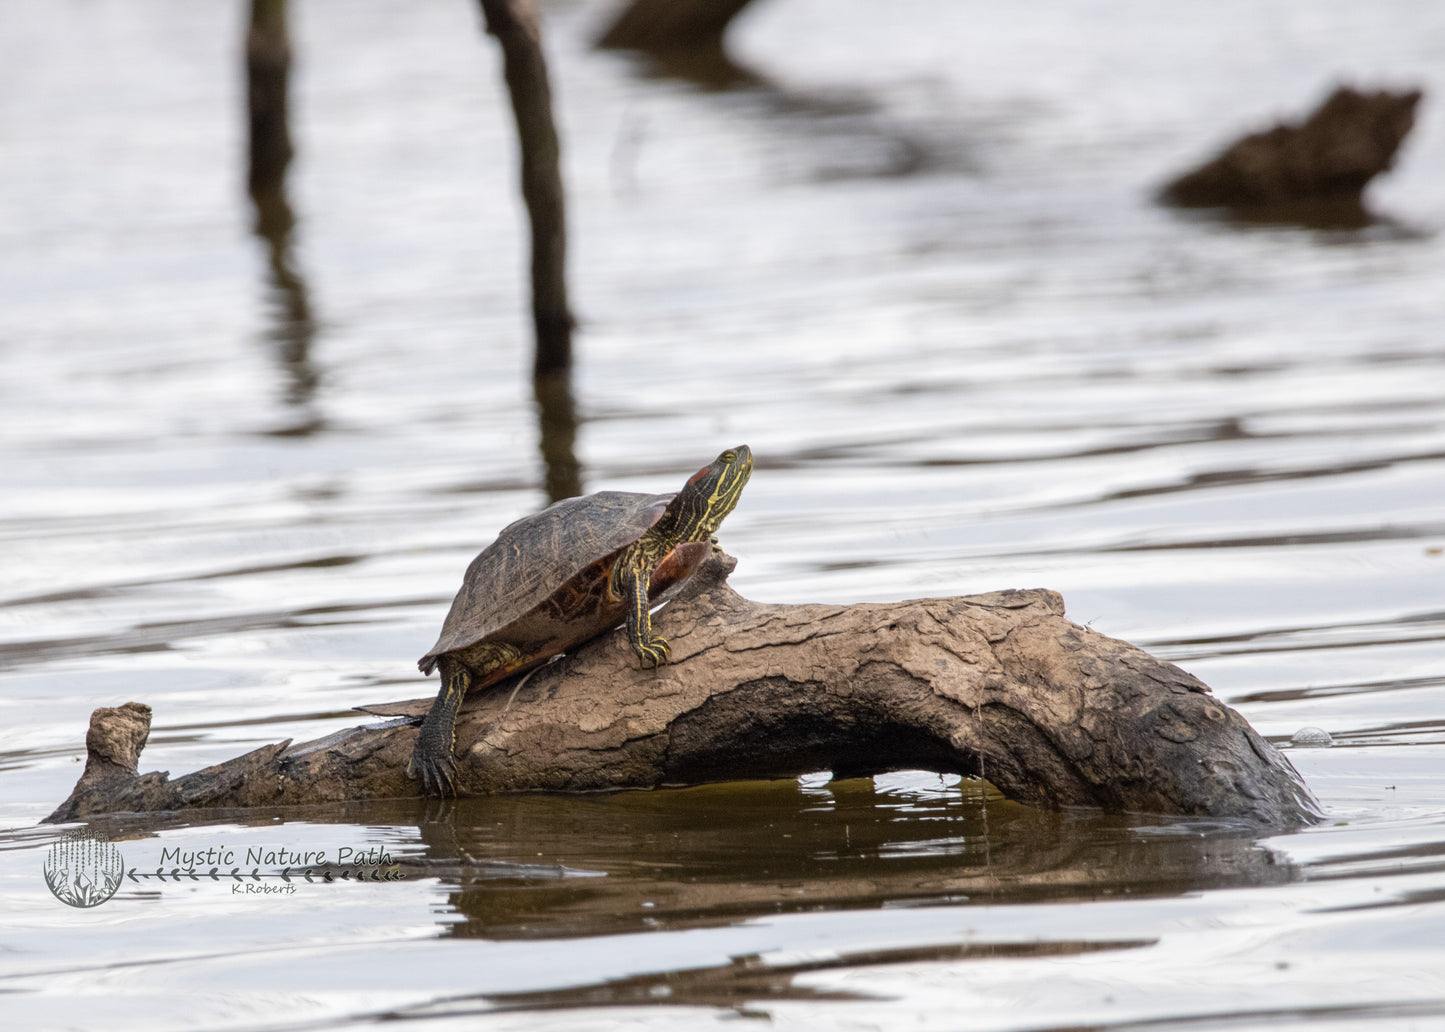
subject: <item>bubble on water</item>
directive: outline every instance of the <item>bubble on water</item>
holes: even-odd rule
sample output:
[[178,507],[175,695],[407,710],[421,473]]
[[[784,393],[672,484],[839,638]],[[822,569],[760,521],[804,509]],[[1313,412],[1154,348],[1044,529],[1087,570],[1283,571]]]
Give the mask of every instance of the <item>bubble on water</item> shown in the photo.
[[1295,732],[1290,742],[1296,747],[1315,748],[1325,748],[1333,745],[1334,741],[1331,735],[1326,731],[1317,727],[1305,727]]

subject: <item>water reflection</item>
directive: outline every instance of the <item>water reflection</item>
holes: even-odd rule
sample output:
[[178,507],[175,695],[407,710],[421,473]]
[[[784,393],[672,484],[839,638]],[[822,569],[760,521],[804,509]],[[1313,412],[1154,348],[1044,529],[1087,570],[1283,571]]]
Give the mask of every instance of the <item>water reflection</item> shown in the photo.
[[[1148,827],[1147,819],[1109,817],[1093,812],[1055,814],[1009,803],[980,781],[950,785],[915,774],[836,781],[818,787],[790,780],[723,784],[679,790],[621,793],[582,799],[527,795],[460,801],[438,820],[420,824],[424,868],[449,884],[448,906],[464,919],[446,927],[453,936],[516,939],[613,934],[658,929],[726,926],[755,916],[815,910],[937,905],[946,903],[1087,900],[1122,894],[1176,895],[1210,886],[1280,884],[1297,876],[1243,832],[1201,825]],[[906,790],[887,789],[888,780],[913,779]],[[555,864],[540,873],[517,864]],[[938,789],[920,791],[917,785],[931,781]]]
[[1225,209],[1217,216],[1222,223],[1243,227],[1258,226],[1298,226],[1302,228],[1330,232],[1364,230],[1380,220],[1360,198],[1307,200],[1264,207],[1240,209]]
[[[1271,654],[1412,644],[1440,640],[1445,622],[1445,612],[1435,610],[1403,614],[1392,619],[1309,624],[1257,629],[1234,633],[1172,637],[1153,641],[1150,647],[1169,650],[1171,660],[1181,662],[1191,659],[1228,655]],[[1372,681],[1358,689],[1350,685],[1345,691],[1374,690],[1397,682]],[[1427,679],[1422,686],[1432,686]]]
[[1445,688],[1445,675],[1426,675],[1414,677],[1326,684],[1251,692],[1236,696],[1231,700],[1235,705],[1262,702],[1284,702],[1310,700],[1353,695],[1372,695],[1378,692],[1419,689],[1436,689]]
[[817,988],[797,982],[798,977],[816,972],[870,966],[932,962],[962,962],[991,959],[1064,957],[1110,950],[1137,949],[1153,945],[1157,940],[1121,940],[1113,942],[1102,941],[976,942],[833,953],[802,958],[750,954],[733,958],[727,965],[679,969],[545,991],[497,993],[434,1001],[423,1010],[429,1016],[519,1010],[569,1009],[583,1007],[684,1006],[733,1008],[740,1016],[772,1020],[767,1011],[748,1006],[755,1001],[868,999],[869,994],[846,990]]
[[[210,845],[217,839],[207,826],[271,828],[272,842],[300,850],[328,840],[321,826],[368,827],[364,843],[385,845],[411,885],[434,878],[447,903],[439,934],[459,938],[538,940],[728,926],[773,914],[1036,902],[1076,902],[1120,897],[1173,897],[1209,888],[1279,885],[1300,880],[1300,870],[1257,843],[1254,830],[1207,822],[1104,814],[1094,809],[1052,813],[1008,802],[986,783],[901,771],[887,776],[829,781],[827,775],[578,797],[532,794],[464,799],[445,803],[405,799],[292,808],[286,832],[264,811],[228,809],[96,818],[89,825],[118,843],[179,835]],[[1072,952],[1128,945],[1103,934],[1083,942],[1046,944],[1049,951]],[[160,849],[155,846],[133,852],[142,868]],[[22,836],[43,844],[53,832],[37,830]],[[971,941],[990,955],[995,947]]]
[[294,422],[272,432],[278,436],[306,436],[320,429],[323,421],[310,407],[320,379],[310,357],[316,330],[306,286],[293,254],[293,236],[296,220],[286,196],[286,173],[294,153],[289,130],[288,98],[291,55],[286,14],[286,0],[252,0],[245,50],[246,58],[249,138],[247,187],[255,210],[254,233],[266,245],[275,322],[269,334],[277,347],[277,357],[288,381],[283,397],[287,405],[299,410]]
[[[722,42],[720,31],[717,37],[699,45],[683,47],[654,46],[649,42],[617,42],[611,32],[596,44],[601,48],[629,51],[639,57],[632,71],[641,79],[679,79],[710,93],[727,94],[729,108],[772,137],[773,151],[769,161],[792,163],[786,153],[799,141],[806,141],[800,168],[786,168],[787,177],[822,183],[855,179],[898,178],[949,169],[975,171],[975,161],[965,153],[968,146],[952,131],[916,124],[910,119],[901,119],[876,97],[852,84],[829,82],[807,89],[777,80],[735,60]],[[618,148],[620,157],[633,159],[642,142],[640,128],[633,126]],[[630,181],[630,174],[617,177]]]
[[575,446],[578,421],[568,369],[537,374],[533,381],[539,424],[539,443],[545,471],[545,487],[549,503],[583,494],[581,467],[576,457]]

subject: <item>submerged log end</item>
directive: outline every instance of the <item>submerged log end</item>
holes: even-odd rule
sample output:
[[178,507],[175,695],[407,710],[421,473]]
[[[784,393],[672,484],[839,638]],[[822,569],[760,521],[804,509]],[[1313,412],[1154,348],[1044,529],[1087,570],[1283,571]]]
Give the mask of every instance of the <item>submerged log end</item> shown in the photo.
[[1162,203],[1183,208],[1222,207],[1255,214],[1300,212],[1328,205],[1362,210],[1362,192],[1373,178],[1391,167],[1397,151],[1413,126],[1416,106],[1422,95],[1421,90],[1363,92],[1344,86],[1337,88],[1307,119],[1298,123],[1281,123],[1268,130],[1245,135],[1212,159],[1172,180],[1159,192]]
[[761,81],[757,75],[731,58],[725,45],[725,37],[734,19],[751,0],[631,0],[594,43],[598,49],[631,52],[648,60],[654,73],[678,77],[709,89],[725,89]]
[[663,53],[720,48],[728,26],[751,0],[632,0],[598,38],[595,46],[604,49],[619,49]]

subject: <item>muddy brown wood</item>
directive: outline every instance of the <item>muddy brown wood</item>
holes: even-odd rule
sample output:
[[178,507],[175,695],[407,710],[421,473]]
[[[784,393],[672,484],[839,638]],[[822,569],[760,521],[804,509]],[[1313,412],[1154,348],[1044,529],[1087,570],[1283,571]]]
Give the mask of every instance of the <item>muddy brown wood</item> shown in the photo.
[[[725,583],[736,561],[720,553],[710,559],[655,621],[671,644],[674,663],[658,671],[640,670],[620,629],[557,661],[467,701],[458,722],[458,774],[464,794],[640,789],[735,779],[788,777],[826,769],[841,777],[917,768],[984,777],[1012,799],[1044,808],[1099,807],[1110,811],[1205,816],[1284,826],[1309,822],[1320,811],[1289,761],[1194,676],[1129,644],[1068,621],[1060,595],[1046,590],[1006,590],[971,596],[856,605],[777,605],[743,599]],[[174,780],[162,773],[136,774],[151,711],[139,703],[95,711],[87,741],[90,762],[70,798],[47,820],[66,821],[99,813],[225,806],[269,806],[417,795],[405,771],[420,719],[431,702],[429,697],[366,709],[385,719],[304,744],[278,743]]]
[[1364,92],[1343,85],[1334,91],[1301,123],[1279,123],[1269,130],[1247,134],[1205,163],[1173,180],[1160,191],[1163,202],[1180,207],[1225,207],[1265,217],[1273,213],[1288,219],[1295,215],[1308,216],[1323,204],[1362,212],[1362,193],[1371,180],[1391,167],[1399,148],[1413,126],[1415,109],[1422,95],[1420,90]]

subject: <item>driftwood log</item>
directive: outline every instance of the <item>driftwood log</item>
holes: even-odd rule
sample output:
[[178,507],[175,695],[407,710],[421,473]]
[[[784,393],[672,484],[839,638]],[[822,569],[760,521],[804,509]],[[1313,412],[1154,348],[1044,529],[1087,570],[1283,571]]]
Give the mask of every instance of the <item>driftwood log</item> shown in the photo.
[[1244,136],[1206,163],[1168,183],[1161,192],[1163,202],[1180,207],[1223,207],[1266,216],[1273,212],[1287,218],[1293,209],[1307,214],[1310,207],[1333,206],[1362,211],[1362,191],[1375,176],[1391,168],[1397,150],[1413,126],[1415,108],[1421,97],[1420,90],[1363,92],[1340,86],[1303,123],[1280,123],[1270,129]]
[[[1313,798],[1288,760],[1193,676],[1124,642],[1069,622],[1057,593],[1033,589],[886,604],[786,605],[759,604],[735,594],[725,581],[736,560],[715,554],[655,620],[671,644],[673,663],[658,671],[640,670],[620,630],[591,642],[575,653],[468,701],[458,720],[458,777],[463,794],[634,789],[734,779],[787,777],[824,769],[842,777],[917,768],[984,777],[1013,800],[1046,808],[1081,806],[1117,811],[1206,816],[1280,825],[1305,823],[1319,814]],[[429,698],[366,709],[389,719],[298,745],[282,742],[171,781],[165,773],[136,774],[151,712],[138,702],[94,712],[87,740],[89,762],[71,797],[47,819],[62,822],[98,813],[276,805],[417,795],[404,770]]]

